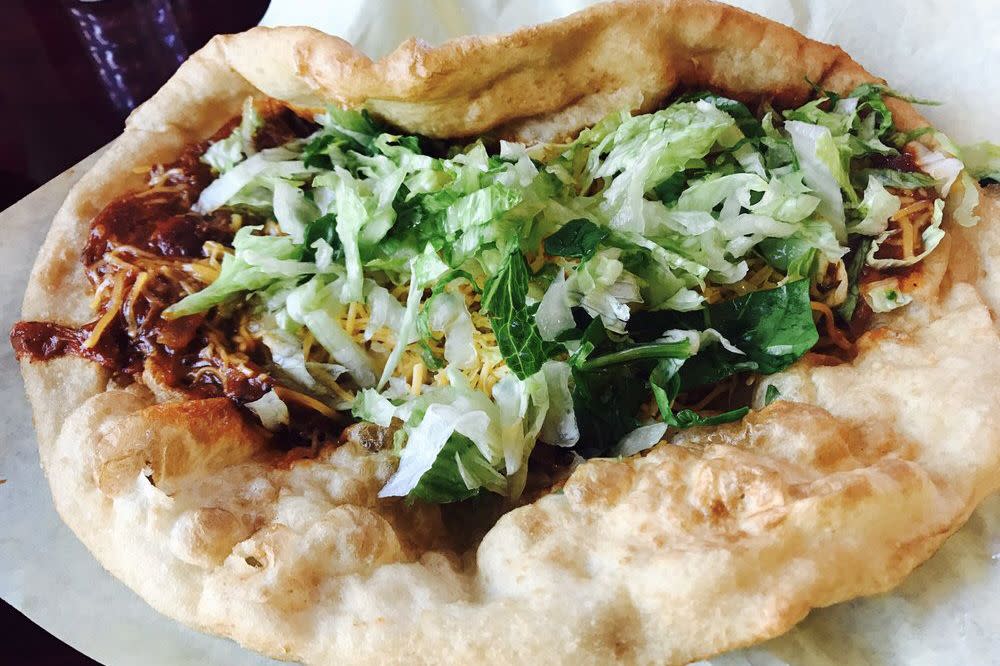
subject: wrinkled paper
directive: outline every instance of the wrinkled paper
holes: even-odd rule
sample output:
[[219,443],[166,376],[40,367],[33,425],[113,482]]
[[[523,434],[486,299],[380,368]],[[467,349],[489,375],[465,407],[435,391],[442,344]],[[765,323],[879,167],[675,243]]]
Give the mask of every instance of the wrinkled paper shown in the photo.
[[[102,568],[57,517],[39,465],[30,412],[10,346],[0,343],[0,502],[0,596],[54,635],[103,664],[163,666],[190,664],[239,665],[278,665],[221,638],[202,635],[158,614]],[[721,666],[948,664],[1000,663],[1000,495],[987,500],[960,531],[892,593],[816,610],[789,634],[751,649],[734,652],[705,663]],[[944,104],[923,109],[924,114],[957,142],[1000,141],[1000,124],[995,120],[1000,94],[993,69],[1000,65],[1000,13],[992,0],[958,2],[829,0],[743,0],[732,3],[788,24],[814,38],[839,45],[898,90]],[[274,0],[262,22],[266,25],[311,25],[347,39],[373,57],[381,57],[411,35],[435,44],[457,35],[498,33],[565,15],[592,3],[576,0],[333,0],[309,2]],[[95,154],[0,214],[0,280],[0,329],[7,332],[17,317],[29,270],[51,220],[70,187],[95,162]]]

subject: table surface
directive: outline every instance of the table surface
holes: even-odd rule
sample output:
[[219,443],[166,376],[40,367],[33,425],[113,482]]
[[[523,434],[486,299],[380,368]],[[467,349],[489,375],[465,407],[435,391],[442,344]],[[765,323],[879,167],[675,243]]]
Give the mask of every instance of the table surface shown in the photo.
[[[103,0],[94,3],[75,0],[5,0],[5,20],[0,23],[0,39],[5,57],[0,60],[0,210],[4,209],[119,135],[127,113],[154,93],[190,54],[196,51],[215,34],[242,31],[260,22],[269,0],[217,0],[210,3],[197,0]],[[61,642],[0,600],[0,635],[18,637],[3,649],[10,663],[30,663],[45,666],[93,666],[97,663]]]
[[130,110],[153,94],[187,57],[216,34],[242,31],[260,22],[269,0],[102,0],[94,3],[77,0],[5,0],[0,36],[4,56],[0,61],[0,211],[57,175],[118,135]]

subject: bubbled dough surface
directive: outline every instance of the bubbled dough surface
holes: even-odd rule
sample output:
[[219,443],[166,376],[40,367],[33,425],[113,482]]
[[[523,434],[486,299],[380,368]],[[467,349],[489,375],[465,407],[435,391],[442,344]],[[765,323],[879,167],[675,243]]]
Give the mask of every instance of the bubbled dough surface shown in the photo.
[[[996,383],[1000,344],[987,304],[996,306],[996,208],[989,203],[981,227],[955,237],[965,250],[924,287],[937,297],[872,331],[856,362],[832,368],[799,364],[775,380],[784,398],[737,425],[686,434],[638,459],[590,461],[577,469],[563,491],[506,514],[472,551],[454,552],[437,507],[410,507],[375,496],[392,471],[392,460],[348,446],[323,450],[315,460],[295,460],[270,452],[260,436],[221,406],[200,402],[157,404],[145,388],[115,389],[95,366],[75,358],[22,366],[38,429],[42,459],[59,513],[104,566],[164,614],[277,657],[314,663],[517,662],[533,659],[549,663],[681,663],[781,634],[816,607],[891,588],[930,554],[1000,482],[1000,397]],[[564,136],[622,106],[650,109],[677,87],[712,87],[751,101],[766,97],[792,103],[806,96],[805,76],[837,91],[874,79],[837,48],[807,40],[791,30],[734,9],[703,2],[681,1],[614,4],[501,37],[463,38],[432,50],[412,41],[374,63],[342,41],[307,29],[260,29],[214,40],[130,118],[125,133],[68,196],[39,255],[25,299],[24,316],[77,323],[88,320],[88,288],[77,260],[91,219],[111,198],[142,184],[132,169],[171,157],[236,114],[245,94],[268,94],[309,108],[326,102],[362,106],[406,129],[442,137],[488,132],[523,140]],[[894,102],[901,129],[922,123],[910,106]]]

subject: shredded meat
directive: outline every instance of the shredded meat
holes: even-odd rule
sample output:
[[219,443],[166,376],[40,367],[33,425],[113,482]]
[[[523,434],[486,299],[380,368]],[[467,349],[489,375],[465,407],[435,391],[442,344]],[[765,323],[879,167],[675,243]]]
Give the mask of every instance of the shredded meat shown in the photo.
[[[204,287],[211,280],[212,270],[205,244],[228,245],[241,224],[252,221],[243,214],[223,209],[204,216],[190,210],[203,190],[215,178],[209,167],[200,160],[209,143],[190,145],[175,162],[153,166],[148,187],[113,200],[94,218],[81,258],[99,304],[96,320],[77,328],[49,322],[20,321],[11,329],[11,342],[18,357],[42,362],[64,355],[77,355],[105,366],[120,383],[128,383],[149,372],[158,382],[198,398],[225,396],[240,404],[259,399],[275,383],[258,362],[233,348],[233,323],[222,317],[200,314],[173,319],[162,318],[162,311],[188,294]],[[264,122],[254,138],[258,149],[277,146],[310,133],[316,126],[278,102],[268,101],[258,109]],[[225,137],[240,123],[237,117],[222,127],[212,140]]]

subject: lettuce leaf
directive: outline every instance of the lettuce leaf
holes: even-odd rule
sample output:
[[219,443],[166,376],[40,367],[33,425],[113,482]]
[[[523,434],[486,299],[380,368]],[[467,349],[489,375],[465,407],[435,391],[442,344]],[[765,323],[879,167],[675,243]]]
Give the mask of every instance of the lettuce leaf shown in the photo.
[[256,415],[263,426],[269,430],[278,430],[281,426],[289,424],[289,413],[286,405],[272,388],[257,400],[245,403],[244,406]]
[[961,153],[966,169],[971,176],[981,182],[987,181],[1000,182],[1000,145],[988,142],[983,142],[961,147]]
[[820,197],[820,204],[817,210],[820,215],[831,224],[838,240],[842,242],[847,238],[846,222],[842,189],[853,194],[853,190],[832,135],[828,127],[797,121],[785,122],[785,129],[790,134],[795,153],[804,175],[804,182]]
[[882,313],[891,311],[912,302],[912,297],[901,289],[898,278],[894,277],[890,277],[864,284],[862,291],[863,296],[873,311],[877,313]]
[[664,437],[668,428],[668,424],[664,422],[656,422],[636,428],[622,438],[612,450],[611,454],[615,456],[626,457],[645,451],[661,441]]
[[876,256],[881,244],[898,230],[885,231],[873,240],[867,255],[867,264],[877,269],[894,268],[913,265],[922,260],[934,250],[943,238],[945,234],[941,228],[945,201],[937,198],[934,202],[934,207],[931,222],[921,233],[924,250],[913,257],[902,259],[881,259]]
[[[490,427],[491,422],[487,413],[479,410],[463,411],[453,405],[434,403],[427,407],[419,423],[409,434],[396,472],[379,492],[379,497],[406,496],[412,495],[433,502],[456,501],[473,495],[458,476],[455,454],[469,455],[470,449],[483,456],[475,444],[471,442],[478,434]],[[465,440],[452,437],[457,434],[465,436]],[[444,450],[450,442],[452,447],[450,451]],[[428,481],[424,486],[420,485],[426,476]],[[457,474],[449,474],[449,470],[454,470]]]
[[870,176],[862,200],[857,210],[857,214],[863,218],[859,221],[848,226],[849,233],[871,236],[879,235],[887,229],[890,217],[900,209],[900,200],[897,196],[890,194],[875,176]]
[[579,305],[592,316],[600,318],[608,330],[623,333],[631,313],[629,304],[641,302],[642,298],[637,278],[626,269],[620,259],[621,251],[615,247],[599,251],[589,259],[576,267],[566,282],[566,293],[571,305]]
[[[225,172],[202,191],[196,204],[192,207],[194,211],[205,214],[210,213],[224,205],[235,203],[246,203],[259,206],[269,206],[273,199],[273,184],[278,179],[296,180],[308,178],[314,171],[301,160],[295,146],[283,146],[264,150],[254,154]],[[255,193],[255,190],[262,190],[263,194]]]
[[283,279],[315,272],[315,265],[308,262],[301,262],[302,247],[296,244],[292,238],[287,236],[260,236],[253,233],[262,230],[261,226],[249,226],[239,229],[233,240],[234,253],[224,255],[219,276],[205,289],[191,294],[164,310],[163,315],[169,319],[206,311],[241,294],[262,290]]
[[235,165],[256,152],[254,144],[254,136],[262,124],[262,118],[255,108],[252,97],[246,97],[242,109],[241,123],[224,139],[212,143],[201,157],[201,161],[209,165],[216,173],[223,174],[231,170]]
[[602,208],[608,216],[610,226],[615,229],[642,232],[645,228],[643,209],[644,194],[686,167],[690,161],[704,157],[716,143],[726,130],[735,126],[733,118],[706,100],[694,102],[679,102],[655,113],[625,118],[613,132],[606,135],[592,149],[584,186],[596,178],[610,179],[610,184],[603,193]]
[[903,189],[915,189],[934,186],[936,180],[928,175],[918,171],[901,171],[890,169],[863,169],[857,172],[857,177],[865,183],[869,183],[873,179],[885,187],[891,187]]
[[378,382],[379,389],[384,387],[398,364],[404,350],[415,330],[416,321],[424,288],[447,270],[447,266],[441,262],[432,246],[427,245],[423,253],[410,260],[410,283],[404,313],[396,334],[395,344],[384,366]]

